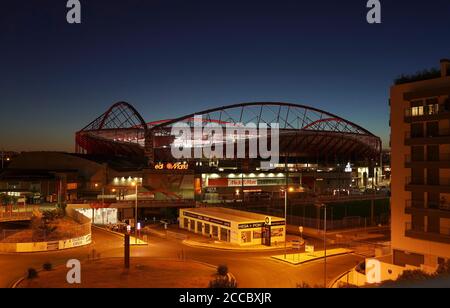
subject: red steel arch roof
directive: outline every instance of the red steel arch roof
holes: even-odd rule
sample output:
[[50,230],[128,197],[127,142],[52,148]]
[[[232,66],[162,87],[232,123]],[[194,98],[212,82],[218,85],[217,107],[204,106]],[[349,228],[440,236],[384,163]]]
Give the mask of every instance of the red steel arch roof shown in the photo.
[[200,115],[203,123],[231,124],[264,123],[269,126],[273,123],[278,123],[280,128],[280,152],[285,155],[308,156],[330,156],[355,157],[355,159],[363,159],[367,157],[377,157],[381,151],[381,139],[366,129],[350,121],[329,112],[305,105],[281,102],[253,102],[236,104],[214,108],[194,113],[170,120],[165,120],[147,123],[134,107],[130,103],[120,102],[111,106],[107,111],[76,133],[76,144],[77,152],[84,152],[94,154],[108,154],[141,157],[145,156],[144,148],[149,144],[149,138],[152,138],[151,147],[153,151],[167,151],[162,149],[168,147],[173,139],[169,138],[171,126],[179,122],[183,122],[193,126]]

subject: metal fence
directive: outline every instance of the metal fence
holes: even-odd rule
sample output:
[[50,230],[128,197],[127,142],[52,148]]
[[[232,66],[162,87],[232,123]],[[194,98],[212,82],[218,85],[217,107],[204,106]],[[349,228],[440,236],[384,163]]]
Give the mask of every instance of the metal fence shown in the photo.
[[[390,216],[387,214],[385,215],[374,216],[373,219],[370,217],[359,217],[361,216],[346,217],[340,220],[330,219],[332,218],[327,219],[327,231],[336,230],[355,229],[373,227],[381,225],[386,226],[390,225]],[[301,226],[309,228],[314,228],[320,230],[324,229],[324,220],[322,219],[313,218],[298,216],[291,215],[287,215],[287,224],[292,225]],[[284,211],[281,209],[268,209],[263,209],[265,210],[257,209],[251,209],[251,211],[262,214],[270,215],[278,217],[284,217]]]
[[[365,228],[377,226],[382,225],[389,225],[390,220],[388,216],[383,215],[372,218],[368,217],[347,217],[341,220],[335,220],[327,219],[327,230],[339,230],[352,229]],[[324,219],[311,218],[296,216],[292,216],[288,215],[287,220],[288,224],[293,225],[302,226],[310,228],[315,228],[321,231],[324,227]]]
[[10,205],[6,206],[0,206],[0,222],[16,221],[21,220],[28,220],[32,217],[33,211],[37,209],[39,207],[33,206],[15,206]]

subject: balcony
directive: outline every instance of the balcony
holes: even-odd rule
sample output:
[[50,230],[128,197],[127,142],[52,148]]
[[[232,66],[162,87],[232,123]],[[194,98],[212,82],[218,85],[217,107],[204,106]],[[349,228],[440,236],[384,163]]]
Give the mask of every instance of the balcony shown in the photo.
[[440,227],[439,232],[429,230],[428,226],[414,226],[408,221],[405,225],[405,236],[407,237],[424,240],[443,243],[450,244],[450,228],[444,227]]
[[405,168],[410,168],[414,166],[417,167],[429,167],[446,168],[450,168],[450,154],[445,153],[441,153],[438,157],[413,157],[410,155],[406,155],[405,158]]
[[423,145],[432,143],[433,144],[450,144],[450,129],[446,128],[442,128],[435,132],[427,132],[426,134],[423,132],[414,132],[416,133],[406,132],[405,135],[405,145],[409,146],[412,145]]
[[406,123],[418,122],[423,121],[428,121],[444,119],[450,119],[450,112],[449,103],[443,104],[435,104],[417,107],[413,107],[405,109],[404,119]]
[[428,179],[422,178],[406,177],[405,191],[416,191],[431,192],[435,192],[450,193],[450,178],[438,178]]
[[436,214],[443,218],[450,218],[450,205],[447,201],[437,202],[432,202],[428,201],[428,202],[421,200],[405,200],[405,214],[421,214],[425,215]]

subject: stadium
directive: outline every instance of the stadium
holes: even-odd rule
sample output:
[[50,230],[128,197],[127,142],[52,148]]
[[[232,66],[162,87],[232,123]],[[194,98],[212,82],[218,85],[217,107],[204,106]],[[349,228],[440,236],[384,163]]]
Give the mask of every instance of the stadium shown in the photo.
[[[76,152],[82,154],[122,157],[143,167],[143,185],[158,198],[194,199],[198,201],[213,202],[244,200],[248,198],[265,196],[276,197],[288,183],[290,192],[309,192],[328,193],[353,186],[357,187],[374,185],[381,176],[381,172],[377,172],[376,166],[380,166],[382,144],[380,138],[358,125],[331,113],[308,106],[281,102],[257,102],[236,104],[200,111],[173,119],[147,122],[131,104],[124,102],[120,102],[113,105],[104,113],[75,134]],[[194,131],[197,126],[205,127],[211,124],[242,126],[251,123],[258,125],[265,124],[268,128],[276,122],[279,127],[279,162],[268,171],[260,170],[262,158],[228,156],[219,158],[211,157],[174,159],[170,150],[177,137],[171,134],[172,127],[178,123],[183,123]],[[193,133],[190,147],[203,146],[207,144],[208,136],[201,136],[202,141],[196,140]],[[235,136],[231,136],[224,133],[222,143],[228,144],[236,142]],[[252,139],[260,139],[259,135],[243,135],[247,149]],[[359,176],[352,176],[352,171],[356,168],[364,168],[365,172]]]

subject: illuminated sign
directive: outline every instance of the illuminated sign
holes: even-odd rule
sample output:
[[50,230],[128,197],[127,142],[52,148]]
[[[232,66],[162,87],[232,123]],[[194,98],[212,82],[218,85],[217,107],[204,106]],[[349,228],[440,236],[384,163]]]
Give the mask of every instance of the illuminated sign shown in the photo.
[[229,221],[225,221],[205,216],[192,213],[188,212],[185,211],[183,215],[186,217],[190,217],[196,219],[212,223],[222,225],[227,227],[231,227],[231,223]]
[[[245,229],[260,228],[265,226],[269,227],[270,226],[266,224],[266,220],[265,222],[255,222],[251,223],[239,224],[238,227],[240,229]],[[272,221],[270,225],[271,226],[284,226],[286,222],[282,221],[278,221],[274,222]]]
[[67,183],[67,190],[76,190],[77,188],[77,183]]
[[314,245],[305,245],[305,252],[309,254],[309,255],[313,255],[314,253]]
[[352,172],[352,168],[350,162],[346,165],[345,170],[345,172],[350,173]]
[[7,192],[7,195],[10,196],[20,197],[20,192]]
[[174,163],[165,163],[167,164],[160,163],[156,164],[154,168],[157,170],[188,170],[189,168],[189,164],[185,162],[176,162]]
[[[228,179],[228,187],[238,187],[242,186],[242,181],[241,179]],[[256,179],[244,179],[244,184],[243,186],[258,186],[258,180]]]

